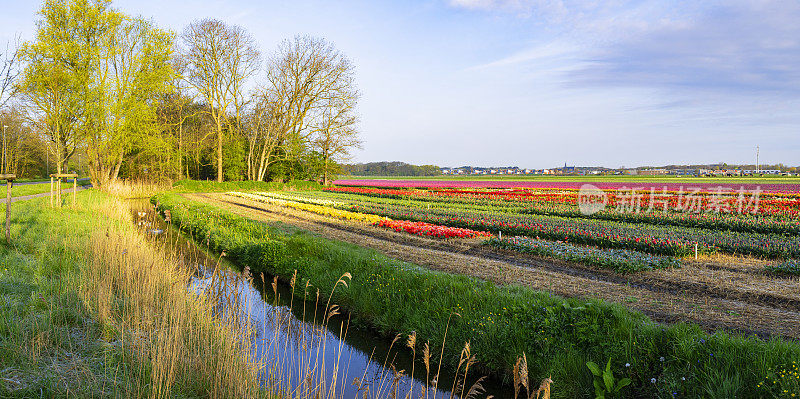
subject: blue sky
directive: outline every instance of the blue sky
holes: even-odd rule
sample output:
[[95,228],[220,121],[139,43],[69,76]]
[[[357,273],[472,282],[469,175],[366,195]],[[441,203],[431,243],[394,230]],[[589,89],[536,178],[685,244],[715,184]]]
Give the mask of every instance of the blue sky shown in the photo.
[[[153,19],[161,26],[178,32],[193,19],[213,17],[243,26],[255,36],[265,54],[271,53],[282,39],[298,34],[322,35],[355,61],[362,100],[359,106],[364,149],[354,152],[354,161],[398,160],[447,166],[474,165],[514,165],[539,168],[562,164],[622,166],[725,162],[736,163],[755,162],[755,147],[761,146],[761,161],[800,165],[800,22],[800,2],[764,0],[742,1],[431,0],[427,1],[305,1],[275,2],[243,0],[219,1],[117,0],[114,7]],[[2,41],[17,32],[30,39],[39,2],[21,1],[5,5],[0,20]]]

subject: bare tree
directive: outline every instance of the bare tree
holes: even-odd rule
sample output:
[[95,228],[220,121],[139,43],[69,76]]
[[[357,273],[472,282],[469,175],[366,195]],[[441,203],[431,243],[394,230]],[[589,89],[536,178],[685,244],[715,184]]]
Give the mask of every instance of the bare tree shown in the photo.
[[189,24],[182,36],[185,47],[184,58],[186,62],[186,79],[192,87],[207,104],[209,114],[214,122],[217,136],[217,179],[220,183],[223,179],[223,125],[228,124],[228,115],[232,107],[238,121],[242,102],[241,93],[247,79],[254,74],[258,66],[259,53],[252,37],[241,27],[228,25],[216,19],[205,19]]
[[281,140],[281,144],[292,144],[285,146],[287,157],[291,158],[299,154],[294,148],[301,148],[302,144],[309,143],[312,137],[324,124],[318,121],[327,115],[329,126],[343,123],[343,119],[339,119],[334,123],[331,118],[337,112],[327,110],[333,105],[348,103],[345,99],[350,99],[352,106],[359,96],[354,86],[354,68],[351,61],[326,40],[309,36],[298,36],[291,40],[285,40],[269,61],[267,73],[267,97],[270,98],[273,135]]
[[321,153],[323,160],[323,184],[328,185],[331,172],[335,171],[336,162],[346,160],[353,148],[361,148],[361,142],[357,128],[358,119],[354,111],[358,97],[358,93],[354,91],[340,93],[341,97],[333,98],[329,100],[327,105],[322,111],[315,128],[315,133],[312,139],[312,144]]
[[[178,180],[184,178],[184,165],[185,151],[184,146],[185,142],[184,135],[186,121],[198,115],[201,111],[196,105],[193,93],[188,90],[187,83],[185,76],[186,66],[184,59],[179,53],[174,53],[171,61],[173,72],[172,78],[170,82],[170,91],[162,99],[159,112],[164,126],[175,136],[176,144],[176,176]],[[173,131],[176,127],[178,132]]]
[[16,92],[16,82],[20,72],[19,56],[20,42],[19,35],[14,40],[6,42],[6,49],[0,56],[0,108],[4,108]]
[[29,171],[43,165],[46,156],[44,143],[28,121],[23,109],[15,106],[9,107],[0,113],[0,120],[3,126],[7,126],[5,134],[5,139],[6,147],[4,151],[7,173],[15,174],[18,176],[26,176]]
[[248,166],[248,180],[264,181],[269,166],[278,147],[285,142],[288,130],[283,128],[283,124],[278,103],[270,91],[265,90],[254,95],[254,103],[244,119],[244,132],[248,142],[247,162]]

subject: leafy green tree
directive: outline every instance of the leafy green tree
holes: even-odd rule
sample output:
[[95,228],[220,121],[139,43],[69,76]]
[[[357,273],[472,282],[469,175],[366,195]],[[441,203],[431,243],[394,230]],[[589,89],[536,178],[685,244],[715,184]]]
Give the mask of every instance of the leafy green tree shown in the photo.
[[91,59],[98,35],[102,34],[106,27],[102,17],[111,2],[107,0],[75,0],[68,2],[46,0],[39,13],[40,19],[37,23],[36,36],[34,40],[23,44],[19,56],[25,66],[17,86],[22,100],[29,108],[31,117],[52,144],[57,173],[62,173],[81,143],[78,133],[84,126],[91,70]]
[[98,40],[96,63],[92,65],[93,82],[89,88],[93,102],[88,116],[85,132],[87,145],[88,164],[93,183],[101,187],[116,180],[121,166],[127,155],[141,148],[164,146],[163,138],[160,134],[161,127],[157,122],[156,110],[159,98],[168,91],[173,72],[170,61],[173,49],[173,35],[154,26],[152,22],[139,18],[131,18],[112,11],[107,11],[108,28]]
[[56,170],[61,173],[70,159],[80,147],[85,149],[88,169],[94,185],[101,187],[116,180],[126,156],[158,139],[155,109],[156,99],[165,91],[173,70],[169,63],[173,45],[173,35],[157,28],[150,22],[140,18],[131,18],[111,8],[109,0],[75,0],[63,1],[47,0],[42,7],[35,40],[24,44],[20,52],[21,59],[26,62],[19,88],[37,123],[54,147]]

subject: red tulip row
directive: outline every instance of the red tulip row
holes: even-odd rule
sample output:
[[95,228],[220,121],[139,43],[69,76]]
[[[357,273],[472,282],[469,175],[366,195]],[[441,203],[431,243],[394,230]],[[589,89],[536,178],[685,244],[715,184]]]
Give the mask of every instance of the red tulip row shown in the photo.
[[490,233],[461,228],[436,225],[423,222],[416,222],[400,220],[382,220],[374,224],[377,226],[392,229],[398,232],[404,232],[416,235],[423,236],[441,238],[462,238],[491,237]]

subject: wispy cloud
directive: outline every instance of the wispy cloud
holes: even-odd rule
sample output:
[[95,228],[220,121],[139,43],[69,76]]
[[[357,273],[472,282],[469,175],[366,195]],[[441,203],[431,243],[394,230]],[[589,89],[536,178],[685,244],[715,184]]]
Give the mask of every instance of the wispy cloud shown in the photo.
[[800,94],[800,22],[800,3],[795,0],[731,0],[723,2],[669,2],[646,0],[623,0],[602,2],[578,0],[569,2],[557,0],[450,0],[450,6],[485,12],[509,12],[543,15],[554,26],[559,26],[562,34],[553,42],[522,49],[505,57],[476,66],[471,69],[481,69],[527,63],[544,65],[543,60],[557,60],[562,64],[557,68],[566,73],[564,80],[572,86],[617,86],[666,88],[679,92],[694,90],[724,91],[730,93],[772,92],[794,96]]
[[467,68],[467,70],[475,71],[496,68],[508,67],[523,64],[530,66],[534,65],[545,66],[552,68],[559,68],[565,65],[572,65],[579,60],[580,49],[576,45],[564,42],[549,42],[518,51],[502,58]]
[[769,92],[795,96],[800,94],[800,36],[800,3],[793,1],[760,1],[734,3],[713,8],[700,17],[682,24],[652,29],[600,48],[590,57],[588,66],[571,74],[573,82],[579,85],[613,85],[658,87],[684,91],[694,89],[744,93]]

